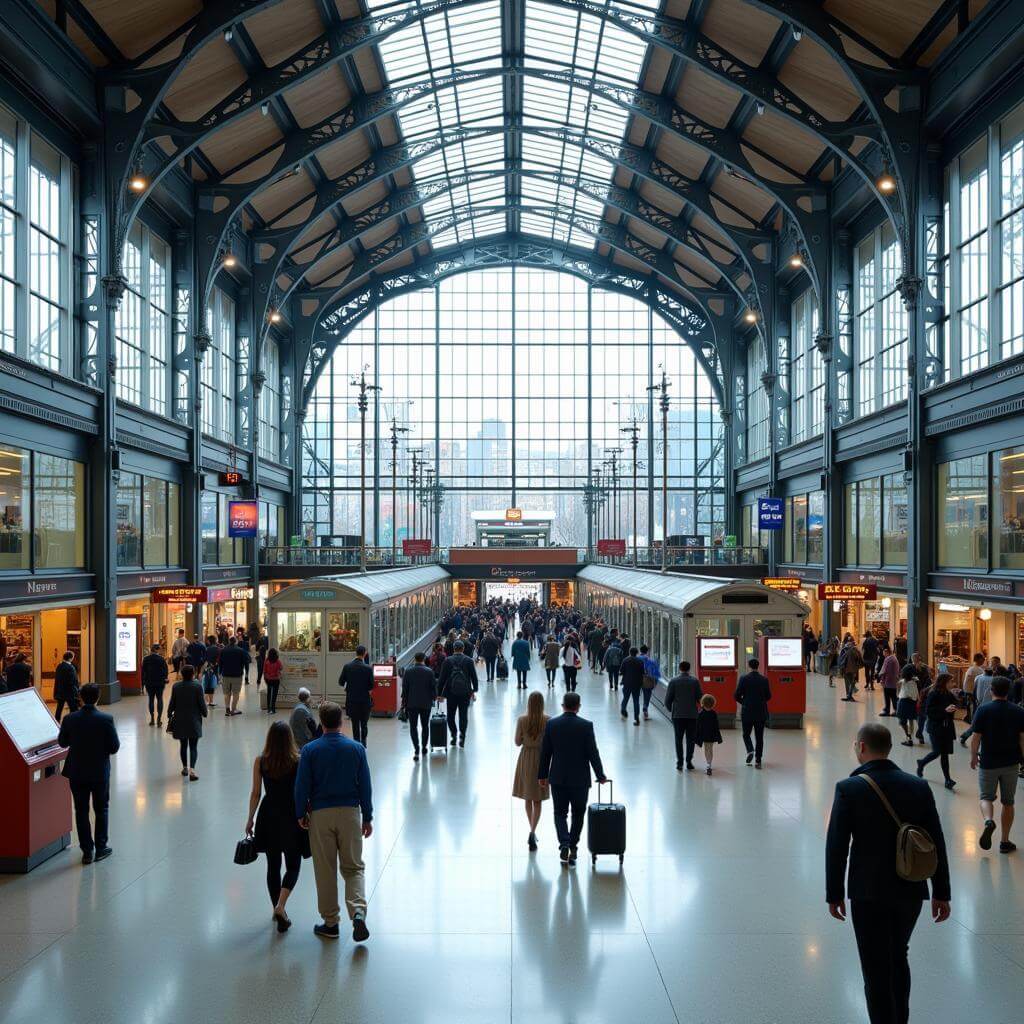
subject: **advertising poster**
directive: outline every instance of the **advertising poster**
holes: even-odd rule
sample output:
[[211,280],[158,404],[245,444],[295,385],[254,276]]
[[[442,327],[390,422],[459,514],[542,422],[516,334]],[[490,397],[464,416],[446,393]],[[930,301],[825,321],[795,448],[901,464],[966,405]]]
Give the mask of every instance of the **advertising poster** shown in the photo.
[[702,668],[735,668],[737,661],[737,639],[730,637],[698,637],[700,657],[700,664]]
[[138,619],[134,617],[116,619],[116,672],[133,673],[138,670]]
[[240,500],[228,502],[229,536],[235,538],[255,538],[258,530],[258,502],[249,500]]
[[324,683],[321,677],[320,666],[321,656],[314,652],[300,652],[280,651],[282,670],[279,693],[279,703],[283,706],[293,706],[297,701],[297,693],[302,686],[310,690],[314,704],[325,696]]
[[767,654],[768,668],[801,668],[803,663],[803,643],[801,638],[771,637],[767,639]]

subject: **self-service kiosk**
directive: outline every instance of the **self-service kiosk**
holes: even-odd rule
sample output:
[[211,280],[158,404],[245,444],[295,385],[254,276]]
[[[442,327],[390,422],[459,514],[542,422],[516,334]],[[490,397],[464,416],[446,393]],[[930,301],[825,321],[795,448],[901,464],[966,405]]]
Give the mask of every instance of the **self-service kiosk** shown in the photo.
[[734,697],[738,676],[739,638],[733,637],[720,637],[696,636],[697,676],[703,692],[713,694],[716,699],[716,710],[723,726],[730,726],[738,708]]
[[372,714],[377,717],[393,717],[397,715],[399,704],[399,682],[396,675],[396,665],[392,663],[373,663],[374,688],[372,692],[373,704]]
[[772,727],[777,728],[801,728],[803,715],[806,709],[806,674],[803,655],[803,641],[801,637],[760,636],[759,641],[760,670],[769,680],[772,697],[769,708]]
[[59,726],[34,688],[0,695],[0,817],[0,873],[25,873],[69,845],[72,819],[72,803],[68,784],[59,772],[68,751],[57,744]]

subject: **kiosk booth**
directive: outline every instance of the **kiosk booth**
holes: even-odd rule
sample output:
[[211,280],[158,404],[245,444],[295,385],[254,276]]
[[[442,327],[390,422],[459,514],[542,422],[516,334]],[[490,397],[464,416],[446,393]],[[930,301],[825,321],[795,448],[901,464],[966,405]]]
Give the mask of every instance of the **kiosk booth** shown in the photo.
[[57,744],[59,726],[35,689],[25,689],[0,695],[0,779],[0,873],[26,873],[70,844],[72,805],[69,787],[59,770],[68,751]]
[[[587,565],[576,576],[577,605],[585,615],[599,616],[607,625],[626,632],[637,646],[646,642],[661,666],[662,680],[654,694],[655,706],[661,706],[668,680],[677,673],[680,660],[689,661],[706,691],[714,694],[722,727],[733,727],[737,707],[733,698],[738,677],[747,671],[747,662],[758,655],[759,643],[763,637],[787,638],[800,636],[809,609],[794,595],[767,587],[759,582],[683,573],[667,573],[617,566]],[[770,710],[774,722],[777,711],[783,713],[773,700]]]
[[803,657],[803,641],[801,636],[765,636],[759,638],[759,654],[760,670],[769,680],[772,697],[769,708],[772,727],[787,728],[800,728],[806,708],[806,674]]

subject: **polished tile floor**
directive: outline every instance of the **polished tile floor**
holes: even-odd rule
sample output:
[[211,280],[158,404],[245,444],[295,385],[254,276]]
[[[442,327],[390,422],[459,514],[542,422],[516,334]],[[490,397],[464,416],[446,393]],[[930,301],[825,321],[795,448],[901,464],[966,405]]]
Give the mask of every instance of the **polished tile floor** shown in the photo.
[[[112,859],[85,868],[72,848],[24,877],[0,877],[0,1019],[3,1023],[150,1024],[181,1021],[364,1024],[543,1022],[744,1024],[864,1022],[861,982],[851,929],[828,918],[823,893],[823,837],[835,779],[850,770],[852,733],[879,701],[843,705],[821,677],[813,677],[805,731],[768,732],[765,772],[744,767],[738,736],[727,732],[713,776],[675,773],[670,725],[658,715],[638,728],[621,719],[602,679],[582,673],[583,714],[595,721],[604,763],[628,812],[628,850],[623,870],[613,858],[561,868],[548,815],[542,821],[539,853],[528,854],[523,806],[509,796],[515,758],[511,732],[525,702],[508,683],[485,685],[473,710],[467,747],[414,764],[405,728],[392,721],[372,721],[369,750],[375,788],[376,832],[366,845],[372,937],[366,947],[322,943],[311,934],[316,918],[312,872],[307,861],[289,909],[296,926],[282,937],[272,929],[261,864],[238,868],[230,862],[245,819],[250,770],[266,726],[249,686],[242,718],[212,717],[200,746],[200,783],[186,784],[178,774],[176,743],[147,724],[141,699],[129,697],[114,708],[122,741],[112,780]],[[971,1021],[1000,1024],[1024,1020],[1024,857],[979,852],[975,781],[958,746],[953,772],[962,785],[953,795],[933,781],[953,860],[953,920],[939,927],[923,920],[914,939],[913,1019],[938,1023],[969,1013]],[[912,752],[896,747],[899,761],[912,768]],[[530,681],[544,689],[543,673],[535,668]]]

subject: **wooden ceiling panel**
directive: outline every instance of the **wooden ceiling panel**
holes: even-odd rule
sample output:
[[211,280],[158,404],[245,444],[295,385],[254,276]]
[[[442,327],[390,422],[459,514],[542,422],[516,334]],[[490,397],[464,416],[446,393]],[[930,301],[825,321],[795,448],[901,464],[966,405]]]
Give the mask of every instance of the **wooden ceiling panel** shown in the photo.
[[899,0],[897,15],[892,0],[825,0],[824,8],[851,29],[892,56],[898,56],[910,45],[938,8],[940,0]]
[[[756,146],[771,157],[797,172],[805,174],[818,158],[825,147],[822,141],[811,133],[804,130],[768,108],[763,115],[753,117],[744,132],[743,139]],[[776,171],[770,180],[783,180]]]
[[166,96],[165,103],[176,118],[185,121],[199,120],[220,99],[224,97],[246,81],[247,74],[228,44],[218,37],[202,48],[177,77]]
[[691,5],[691,0],[669,0],[665,5],[665,14],[671,18],[685,19],[689,13]]
[[393,216],[384,220],[360,238],[360,243],[364,249],[371,250],[397,233],[400,226],[397,218]]
[[757,66],[765,56],[780,25],[779,19],[749,5],[742,0],[712,0],[701,26],[701,31],[733,55],[751,65]]
[[649,48],[647,69],[642,81],[642,88],[647,91],[657,93],[661,92],[672,61],[672,56],[664,48],[656,46]]
[[762,156],[749,147],[743,146],[743,151],[748,160],[755,175],[760,179],[770,184],[798,184],[800,179],[789,173],[781,168],[773,161]]
[[354,18],[360,16],[360,5],[359,0],[334,0],[337,11],[341,18],[346,19]]
[[334,179],[366,161],[371,151],[365,132],[361,131],[351,135],[343,136],[323,149],[318,154],[318,162],[327,177]]
[[711,77],[699,69],[691,65],[686,67],[676,94],[676,101],[681,107],[713,125],[722,128],[727,126],[742,96],[740,92]]
[[[204,154],[222,175],[227,173],[251,157],[282,140],[282,136],[273,118],[262,116],[257,109],[227,125],[204,140],[201,148]],[[257,174],[250,165],[231,177],[231,181],[248,182],[270,170],[261,158],[259,162],[261,168]]]
[[297,174],[290,174],[276,181],[258,194],[252,201],[253,207],[265,223],[275,222],[275,226],[293,226],[302,221],[300,216],[297,220],[294,212],[288,216],[277,220],[280,214],[308,196],[310,202],[302,204],[307,217],[312,204],[313,183],[303,170]]
[[[634,236],[653,248],[660,250],[664,248],[666,240],[665,235],[642,220],[630,217],[619,216],[621,220],[626,220],[628,231]],[[613,211],[616,215],[619,211]]]
[[73,19],[68,18],[68,33],[69,37],[75,45],[95,67],[103,67],[108,65],[109,61]]
[[353,61],[365,92],[375,92],[384,89],[384,84],[372,48],[362,48],[355,53]]
[[687,257],[684,253],[679,253],[675,260],[676,269],[680,280],[684,285],[699,289],[717,286],[720,276],[717,272],[703,261]]
[[310,127],[337,113],[350,103],[350,93],[340,68],[334,65],[283,93],[283,98],[296,122],[303,128]]
[[89,0],[85,5],[93,18],[126,57],[135,58],[159,42],[174,30],[201,12],[203,5],[200,0]]
[[706,153],[675,135],[664,133],[660,138],[655,152],[659,158],[674,169],[685,176],[695,180],[699,177],[710,158]]
[[817,43],[805,36],[797,44],[778,75],[779,81],[829,120],[840,121],[847,120],[860,104],[860,98],[850,81],[829,54]]
[[638,184],[639,195],[663,211],[677,217],[685,208],[685,204],[676,194],[656,185],[642,178]]
[[716,221],[698,213],[694,215],[692,222],[693,227],[712,238],[717,239],[722,248],[725,259],[731,259],[734,254],[734,245]]
[[[714,182],[712,200],[717,194],[754,222],[759,222],[767,213],[774,203],[773,197],[748,180],[737,177],[726,170],[717,175]],[[730,213],[724,206],[716,203],[716,211],[722,214],[721,219],[735,225],[743,225],[745,221],[734,213]]]
[[946,48],[954,42],[958,34],[955,16],[927,50],[922,55],[918,63],[925,67],[930,67]]
[[400,139],[400,131],[394,117],[386,117],[374,123],[382,145],[387,146],[396,145]]
[[266,66],[273,66],[285,60],[300,50],[325,30],[314,0],[286,0],[286,2],[274,5],[247,18],[244,25]]
[[357,215],[373,205],[383,200],[390,190],[386,181],[377,181],[358,191],[358,192],[350,198],[344,201],[342,205],[345,213],[351,216]]

